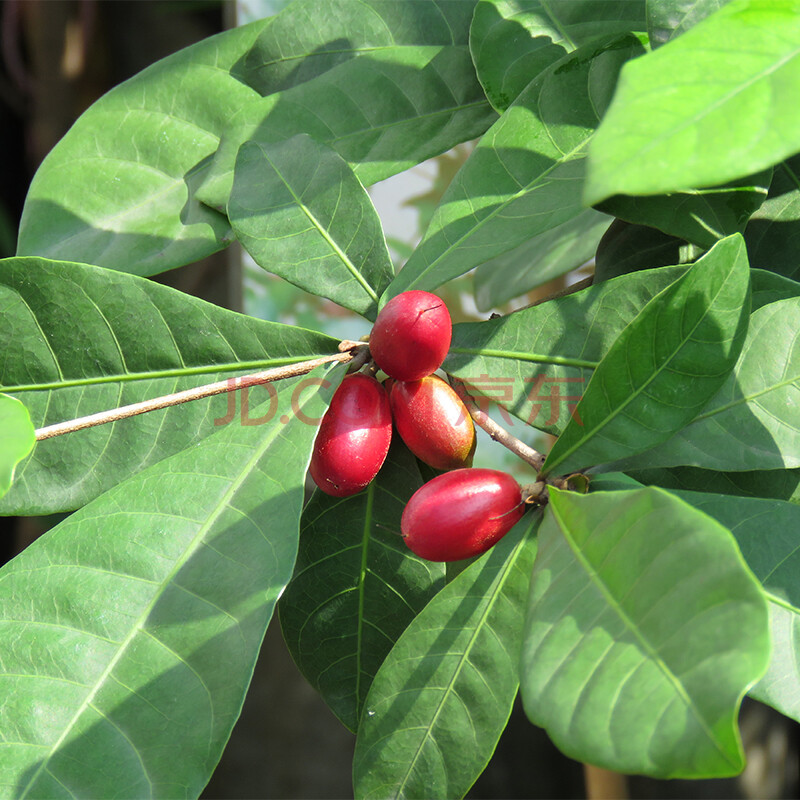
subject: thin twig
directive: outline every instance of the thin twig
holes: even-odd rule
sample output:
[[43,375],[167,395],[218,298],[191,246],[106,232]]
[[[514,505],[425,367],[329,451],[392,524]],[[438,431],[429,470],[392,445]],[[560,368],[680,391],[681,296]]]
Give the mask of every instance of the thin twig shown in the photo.
[[339,348],[342,352],[294,364],[279,367],[213,383],[117,408],[37,429],[35,434],[38,441],[130,417],[144,413],[169,407],[195,400],[305,374],[322,365],[337,362],[346,363],[360,356],[356,349],[366,352],[366,348],[360,343],[346,340],[340,343]]
[[593,285],[594,274],[587,277],[553,293],[537,300],[513,312],[519,311],[534,307],[546,302],[564,297],[582,290]]
[[495,441],[504,446],[534,468],[537,473],[541,470],[545,460],[545,456],[518,439],[493,420],[483,411],[478,407],[474,400],[469,394],[464,383],[456,377],[448,376],[454,389],[465,405],[475,423],[480,427]]

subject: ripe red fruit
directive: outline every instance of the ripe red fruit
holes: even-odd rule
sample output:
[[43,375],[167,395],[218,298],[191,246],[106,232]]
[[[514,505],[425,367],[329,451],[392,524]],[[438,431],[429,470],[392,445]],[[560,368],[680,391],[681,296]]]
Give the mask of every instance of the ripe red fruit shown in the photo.
[[434,561],[455,561],[485,552],[509,531],[523,515],[525,509],[520,486],[514,478],[503,472],[489,469],[472,468],[452,471],[439,476],[424,484],[411,498],[401,518],[401,530],[406,543],[412,551],[421,557]]
[[404,381],[415,381],[433,373],[442,363],[449,349],[452,333],[451,319],[445,303],[435,295],[421,290],[412,290],[400,294],[390,300],[378,314],[370,336],[369,345],[371,354],[378,366],[391,377]]
[[327,494],[339,497],[349,496],[362,490],[375,478],[386,457],[392,436],[392,421],[388,397],[382,385],[372,377],[356,373],[346,376],[334,395],[330,405],[322,420],[315,443],[310,465],[310,473],[317,486]]
[[421,460],[435,469],[448,470],[471,466],[476,442],[474,425],[464,404],[449,384],[434,374],[413,382],[395,381],[390,391],[390,403],[397,432],[411,451]]

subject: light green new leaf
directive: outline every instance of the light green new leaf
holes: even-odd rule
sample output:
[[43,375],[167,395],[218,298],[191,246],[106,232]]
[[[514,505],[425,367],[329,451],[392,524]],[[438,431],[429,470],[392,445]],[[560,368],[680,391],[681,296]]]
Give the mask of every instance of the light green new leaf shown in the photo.
[[356,798],[461,798],[485,768],[509,717],[518,687],[518,663],[525,599],[537,545],[533,533],[541,516],[532,514],[524,518],[498,544],[462,572],[437,595],[406,629],[380,668],[367,697],[356,744],[353,769]]
[[727,3],[730,0],[658,0],[654,2],[650,0],[647,4],[647,29],[651,45],[654,49],[685,32]]
[[642,51],[641,43],[631,34],[598,44],[587,45],[562,59],[533,81],[484,136],[447,189],[423,239],[381,301],[409,289],[431,289],[520,244],[579,215],[584,210],[581,197],[584,178],[586,145],[611,97],[621,65]]
[[[0,792],[4,796],[61,798],[90,797],[197,797],[210,776],[238,716],[273,606],[290,578],[295,558],[305,475],[317,426],[331,391],[306,393],[295,409],[284,394],[280,404],[288,419],[253,429],[233,425],[121,484],[69,517],[0,570],[0,684],[5,700],[0,709]],[[343,367],[316,375],[341,379]]]
[[540,546],[533,572],[521,663],[521,691],[526,712],[533,723],[544,727],[559,749],[572,758],[614,770],[663,777],[710,777],[738,774],[745,764],[736,721],[741,699],[747,688],[763,674],[769,660],[768,604],[727,529],[660,489],[578,494],[553,491],[540,533]]
[[314,294],[326,297],[373,320],[377,314],[378,297],[390,282],[394,273],[379,218],[366,191],[345,161],[332,150],[303,134],[270,146],[247,141],[240,149],[236,163],[234,183],[228,207],[228,215],[236,236],[258,265],[269,271]]
[[603,235],[611,221],[610,217],[587,208],[574,218],[550,230],[524,242],[516,248],[480,265],[476,270],[474,278],[477,307],[482,311],[486,311],[570,271],[580,266],[592,258]]
[[[651,299],[686,272],[684,267],[669,267],[632,274],[498,318],[476,323],[454,324],[451,347],[442,367],[465,382],[470,392],[480,403],[484,398],[493,400],[529,425],[554,434],[560,433],[568,422],[592,372],[621,332]],[[513,430],[513,422],[509,416],[505,424]]]
[[621,333],[594,372],[573,418],[552,448],[542,469],[545,475],[557,469],[562,473],[639,453],[667,439],[690,422],[725,381],[737,361],[746,334],[750,304],[749,270],[743,239],[737,234],[718,243],[680,278],[654,298]]
[[[30,257],[0,260],[0,339],[14,343],[0,362],[0,388],[25,403],[35,427],[42,427],[228,378],[337,352],[337,340],[301,328],[262,321],[226,310],[145,279],[95,267]],[[257,426],[266,422],[248,410],[267,397],[274,399],[265,414],[272,418],[277,414],[277,394],[293,393],[284,384],[275,385],[188,403],[41,441],[29,459],[21,465],[11,490],[0,502],[0,514],[39,514],[76,509],[123,479],[172,454],[195,444],[225,424]]]
[[800,78],[800,2],[796,0],[734,0],[679,37],[625,67],[622,72],[617,93],[590,146],[585,201],[589,206],[615,194],[649,195],[718,185],[762,170],[800,150],[800,107],[796,101]]
[[11,485],[17,464],[28,455],[35,445],[35,432],[27,410],[23,404],[16,399],[5,394],[0,394],[0,498],[6,493]]
[[541,0],[478,0],[470,30],[470,47],[479,78],[489,99],[498,111],[504,111],[534,78],[550,65],[578,47],[594,39],[645,29],[645,0],[574,0],[552,3]]
[[377,478],[363,491],[348,498],[333,498],[317,490],[303,512],[298,558],[294,575],[278,606],[284,639],[301,672],[318,691],[334,713],[350,730],[356,731],[371,681],[399,635],[444,584],[445,565],[420,559],[407,548],[400,534],[400,519],[406,503],[423,482],[415,459],[400,441],[395,441]]

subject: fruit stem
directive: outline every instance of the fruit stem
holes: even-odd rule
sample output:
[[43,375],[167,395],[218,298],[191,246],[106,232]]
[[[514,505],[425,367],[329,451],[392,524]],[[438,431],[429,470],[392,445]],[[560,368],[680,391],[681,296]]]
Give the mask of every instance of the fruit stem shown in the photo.
[[339,345],[339,353],[229,379],[136,403],[37,429],[35,434],[38,441],[134,416],[151,411],[162,409],[194,400],[201,399],[224,393],[309,373],[316,367],[335,362],[345,363],[366,358],[367,348],[361,343],[344,339]]
[[448,375],[450,383],[465,405],[475,423],[481,428],[495,441],[504,446],[535,469],[537,473],[541,470],[545,460],[545,456],[518,439],[493,420],[483,411],[479,408],[467,391],[463,382],[454,376]]

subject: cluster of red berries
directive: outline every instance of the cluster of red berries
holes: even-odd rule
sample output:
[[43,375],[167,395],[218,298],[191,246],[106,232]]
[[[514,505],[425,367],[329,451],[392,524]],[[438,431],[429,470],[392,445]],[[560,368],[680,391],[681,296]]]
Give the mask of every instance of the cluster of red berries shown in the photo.
[[443,300],[427,292],[412,289],[395,297],[379,312],[370,337],[370,352],[376,364],[390,377],[382,384],[370,375],[355,373],[347,376],[337,390],[321,424],[311,459],[310,474],[319,488],[331,496],[344,497],[360,492],[374,479],[386,458],[391,440],[393,423],[402,440],[421,461],[439,470],[451,470],[426,483],[411,498],[402,516],[401,531],[408,547],[419,556],[435,561],[456,561],[484,552],[512,528],[524,512],[520,486],[510,475],[496,470],[471,468],[476,439],[474,425],[461,399],[447,382],[434,375],[449,350],[452,332],[451,317]]

